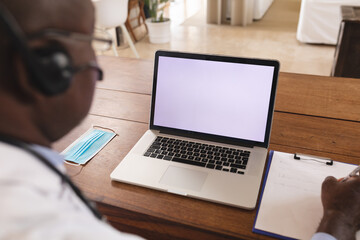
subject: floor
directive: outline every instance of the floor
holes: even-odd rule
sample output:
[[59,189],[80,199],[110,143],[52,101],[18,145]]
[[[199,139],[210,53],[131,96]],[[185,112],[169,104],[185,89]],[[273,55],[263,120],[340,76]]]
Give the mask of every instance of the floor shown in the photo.
[[[300,73],[318,75],[329,76],[331,69],[335,50],[335,46],[321,45],[313,45],[301,43],[296,40],[296,33],[297,25],[300,9],[301,0],[275,0],[262,19],[244,27],[238,26],[206,24],[206,0],[175,0],[171,2],[170,10],[168,14],[172,20],[171,33],[171,41],[166,44],[151,44],[147,36],[134,44],[139,54],[141,59],[153,59],[155,51],[159,49],[203,53],[248,57],[271,59],[276,59],[280,61],[281,65],[280,71],[287,72]],[[134,57],[132,51],[125,45],[118,47],[118,54],[122,57]],[[100,54],[109,55],[114,55],[111,51]]]

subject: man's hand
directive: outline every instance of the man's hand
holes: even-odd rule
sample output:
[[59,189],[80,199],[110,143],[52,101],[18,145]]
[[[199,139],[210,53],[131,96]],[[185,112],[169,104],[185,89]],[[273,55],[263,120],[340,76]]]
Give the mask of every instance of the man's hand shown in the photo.
[[324,210],[324,215],[318,228],[318,232],[323,232],[328,233],[339,239],[355,239],[356,231],[360,229],[360,177],[352,177],[342,183],[333,177],[327,177],[322,185],[322,191],[321,198]]

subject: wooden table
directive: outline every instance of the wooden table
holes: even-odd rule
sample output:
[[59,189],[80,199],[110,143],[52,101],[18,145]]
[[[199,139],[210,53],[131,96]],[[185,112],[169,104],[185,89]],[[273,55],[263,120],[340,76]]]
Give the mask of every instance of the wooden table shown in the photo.
[[[105,214],[112,225],[120,230],[135,233],[149,239],[270,239],[269,237],[251,233],[256,211],[250,211],[180,196],[121,183],[111,181],[109,175],[127,153],[148,128],[152,82],[153,62],[143,60],[107,57],[100,57],[99,61],[105,71],[105,80],[98,84],[94,102],[89,114],[82,124],[54,145],[55,149],[61,151],[84,132],[93,124],[113,128],[120,134],[83,168],[72,166],[66,166],[70,176],[89,198],[96,201],[101,212]],[[286,73],[280,73],[270,145],[270,149],[288,152],[297,152],[318,155],[349,163],[360,164],[360,83],[357,79],[326,77]]]

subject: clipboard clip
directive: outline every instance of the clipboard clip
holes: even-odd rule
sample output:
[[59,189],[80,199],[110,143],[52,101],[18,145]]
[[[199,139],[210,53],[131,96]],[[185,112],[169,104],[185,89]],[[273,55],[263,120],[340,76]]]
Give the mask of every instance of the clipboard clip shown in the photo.
[[310,155],[308,155],[296,153],[294,155],[294,159],[297,160],[308,160],[315,161],[321,163],[325,163],[327,165],[332,166],[334,161],[328,158],[321,157]]

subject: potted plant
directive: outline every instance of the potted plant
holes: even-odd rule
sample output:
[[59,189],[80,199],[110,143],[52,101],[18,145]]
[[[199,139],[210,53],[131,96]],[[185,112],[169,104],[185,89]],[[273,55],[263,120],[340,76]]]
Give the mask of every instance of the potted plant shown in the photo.
[[145,0],[145,13],[148,8],[148,12],[150,16],[150,18],[146,19],[146,24],[148,28],[149,34],[149,38],[151,43],[166,43],[170,41],[170,19],[164,17],[164,12],[166,5],[169,0]]

